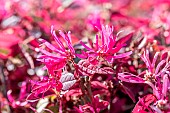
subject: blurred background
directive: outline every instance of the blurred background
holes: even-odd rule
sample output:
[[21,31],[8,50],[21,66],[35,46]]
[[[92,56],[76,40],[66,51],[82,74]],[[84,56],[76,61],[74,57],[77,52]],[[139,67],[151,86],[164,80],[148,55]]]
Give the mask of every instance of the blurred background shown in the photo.
[[[154,39],[158,40],[158,44],[164,45],[169,49],[170,41],[170,36],[169,32],[170,28],[170,0],[101,0],[0,0],[0,111],[3,113],[8,113],[12,112],[17,113],[29,113],[32,111],[26,106],[24,107],[19,104],[24,104],[24,100],[30,91],[30,85],[29,80],[38,80],[42,76],[46,75],[46,71],[42,69],[42,64],[36,60],[38,54],[40,54],[34,50],[40,45],[38,38],[42,38],[52,43],[55,43],[50,33],[51,24],[52,26],[53,24],[56,30],[71,31],[72,35],[72,40],[74,45],[79,44],[79,40],[87,41],[90,37],[92,40],[97,32],[96,25],[99,29],[103,25],[114,25],[114,32],[125,31],[127,34],[131,32],[142,33],[142,36],[146,36],[150,40]],[[128,101],[123,100],[121,101],[129,105],[114,113],[126,112],[130,112],[134,105],[132,101],[128,102]],[[28,90],[21,92],[23,88]],[[123,98],[129,98],[125,96]]]

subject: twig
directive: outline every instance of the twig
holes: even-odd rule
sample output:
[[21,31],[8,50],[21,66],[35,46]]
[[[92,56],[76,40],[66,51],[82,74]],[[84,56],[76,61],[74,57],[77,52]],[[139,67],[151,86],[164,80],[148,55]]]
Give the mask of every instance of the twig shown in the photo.
[[0,64],[0,78],[2,85],[0,88],[2,93],[3,93],[4,97],[8,98],[7,97],[7,92],[6,81],[4,71],[3,72],[4,66]]

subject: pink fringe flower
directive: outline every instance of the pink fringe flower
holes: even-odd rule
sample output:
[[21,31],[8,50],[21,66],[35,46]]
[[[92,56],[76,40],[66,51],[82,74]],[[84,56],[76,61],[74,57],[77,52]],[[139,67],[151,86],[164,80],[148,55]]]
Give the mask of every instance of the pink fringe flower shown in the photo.
[[[122,80],[121,81],[133,83],[145,83],[149,85],[153,90],[153,95],[157,98],[157,102],[154,104],[159,108],[166,105],[168,100],[167,99],[167,93],[169,90],[169,81],[170,71],[169,73],[170,62],[167,62],[165,57],[160,61],[156,67],[155,66],[159,53],[158,52],[155,54],[153,59],[152,62],[150,61],[149,56],[149,52],[147,49],[141,57],[141,59],[145,62],[147,69],[147,70],[138,76],[130,73],[125,72],[123,73],[118,73],[118,79]],[[162,55],[163,57],[167,56],[166,53]],[[141,75],[144,74],[144,75],[142,78]],[[156,109],[153,107],[156,111],[157,110],[159,109]],[[170,111],[170,106],[169,109]]]
[[[101,40],[99,40],[99,37],[100,36],[96,35],[96,40],[94,47],[91,48],[86,45],[86,44],[81,41],[80,42],[85,48],[86,50],[87,48],[87,52],[82,52],[83,55],[76,55],[81,58],[85,58],[85,56],[89,58],[90,59],[95,59],[93,58],[97,59],[95,58],[99,59],[102,58],[107,61],[111,63],[112,63],[114,59],[123,58],[128,56],[132,54],[132,51],[126,53],[116,54],[116,53],[120,51],[120,49],[126,44],[119,43],[118,45],[117,42],[117,36],[114,36],[113,33],[113,25],[112,27],[106,26],[105,28],[103,25],[101,29],[98,28],[99,31],[101,36]],[[101,45],[100,43],[101,41]]]
[[68,47],[68,49],[65,48],[65,47],[59,38],[56,34],[54,28],[53,30],[53,25],[51,28],[51,34],[53,35],[56,42],[58,46],[58,48],[54,45],[53,45],[46,41],[42,39],[39,40],[43,43],[41,44],[44,45],[54,53],[52,53],[42,48],[37,49],[42,53],[44,54],[38,57],[38,61],[40,61],[44,63],[45,64],[45,68],[47,68],[50,75],[55,75],[55,71],[61,70],[66,64],[68,60],[73,60],[71,59],[75,58],[75,51],[72,45],[70,31],[66,34],[65,34],[61,31],[59,31],[59,34],[62,36],[66,43]]
[[42,77],[40,81],[31,81],[32,87],[31,93],[32,94],[28,95],[27,100],[29,102],[39,101],[38,100],[47,96],[55,94],[59,96],[59,93],[62,88],[62,83],[57,79],[53,77]]

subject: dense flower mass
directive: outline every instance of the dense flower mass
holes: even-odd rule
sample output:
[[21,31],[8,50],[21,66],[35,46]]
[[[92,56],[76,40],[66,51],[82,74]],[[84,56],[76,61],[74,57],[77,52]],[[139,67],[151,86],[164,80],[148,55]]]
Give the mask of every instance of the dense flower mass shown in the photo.
[[151,0],[147,1],[143,0],[37,0],[0,0],[0,113],[82,113],[170,113],[170,35],[170,0]]

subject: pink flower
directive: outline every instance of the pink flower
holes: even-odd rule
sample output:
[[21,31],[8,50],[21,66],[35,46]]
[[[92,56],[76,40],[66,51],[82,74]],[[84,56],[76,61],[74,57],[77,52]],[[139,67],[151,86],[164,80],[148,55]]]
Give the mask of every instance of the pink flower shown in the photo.
[[[118,76],[119,79],[126,82],[137,83],[145,83],[151,86],[153,89],[154,94],[159,98],[160,98],[160,97],[156,89],[156,86],[154,86],[154,84],[157,85],[160,89],[160,86],[162,90],[163,89],[162,85],[160,82],[161,82],[161,78],[162,80],[165,76],[169,75],[169,73],[168,69],[170,66],[170,62],[166,63],[166,62],[166,60],[161,60],[163,61],[159,62],[157,66],[155,68],[155,64],[159,54],[158,52],[155,54],[153,59],[152,62],[150,61],[149,56],[149,51],[147,50],[145,51],[144,52],[143,56],[141,56],[141,58],[145,63],[148,70],[144,71],[145,72],[141,73],[145,75],[143,77],[137,76],[133,74],[125,72],[123,73],[119,73]],[[167,64],[162,68],[161,68],[165,63]],[[167,86],[166,84],[164,85],[163,86]],[[164,83],[166,83],[165,81]],[[156,81],[156,84],[155,83]],[[165,88],[164,89],[165,91]]]
[[135,106],[132,112],[133,113],[149,113],[147,112],[146,111],[146,110],[150,112],[151,113],[153,113],[150,107],[150,104],[154,103],[155,101],[156,103],[156,98],[153,94],[149,94],[141,98],[139,98],[139,100]]
[[75,58],[75,51],[72,45],[70,31],[66,34],[65,34],[61,31],[59,31],[59,34],[62,36],[66,43],[68,47],[68,49],[66,49],[64,45],[56,34],[54,28],[53,30],[53,25],[51,28],[51,34],[53,35],[56,42],[58,46],[59,47],[57,47],[42,39],[39,40],[43,43],[40,45],[44,45],[54,53],[52,53],[40,47],[38,50],[42,53],[44,54],[38,57],[38,61],[40,61],[44,63],[45,64],[45,68],[47,68],[50,75],[55,75],[55,71],[61,70],[65,65],[66,65],[67,61],[72,61],[73,58]]
[[67,90],[74,85],[76,81],[74,75],[71,73],[62,73],[62,75],[59,75],[55,77],[53,76],[47,77],[49,76],[42,77],[41,80],[37,81],[31,81],[32,86],[31,90],[31,94],[27,96],[27,101],[33,102],[39,100],[41,98],[43,98],[47,96],[54,95],[59,96],[61,91],[65,91]]
[[[131,51],[126,53],[116,54],[125,44],[121,43],[117,43],[117,36],[114,36],[113,33],[113,25],[112,27],[106,26],[107,27],[102,26],[102,29],[100,29],[98,28],[99,31],[101,36],[101,40],[99,40],[99,36],[97,34],[96,37],[96,42],[93,44],[96,44],[92,46],[95,46],[91,48],[86,45],[81,40],[80,42],[85,48],[86,50],[87,48],[87,52],[82,52],[83,55],[77,55],[78,57],[83,58],[88,57],[89,59],[93,59],[97,57],[98,61],[101,57],[102,58],[107,61],[111,63],[112,63],[114,59],[123,58],[132,54],[132,52]],[[100,43],[101,41],[101,45]]]
[[[152,62],[151,61],[149,56],[149,52],[147,49],[141,57],[144,62],[145,62],[147,69],[146,71],[142,72],[139,76],[129,73],[123,72],[125,73],[118,73],[118,78],[123,81],[125,82],[136,83],[144,83],[149,85],[153,90],[153,94],[157,99],[158,100],[155,104],[158,108],[162,108],[160,107],[167,105],[163,103],[167,102],[167,93],[169,89],[169,79],[170,71],[169,73],[170,62],[167,62],[166,53],[162,55],[162,60],[157,64],[159,65],[155,66],[159,53],[157,52],[154,56]],[[168,108],[169,110],[170,108],[170,107]],[[162,104],[164,105],[159,105]],[[142,76],[143,74],[143,78]]]
[[46,96],[57,94],[55,95],[59,96],[59,93],[62,88],[62,84],[57,78],[51,77],[42,77],[40,81],[31,81],[32,87],[31,93],[32,94],[28,95],[27,100],[28,102],[32,102],[37,101],[41,98],[44,98]]

